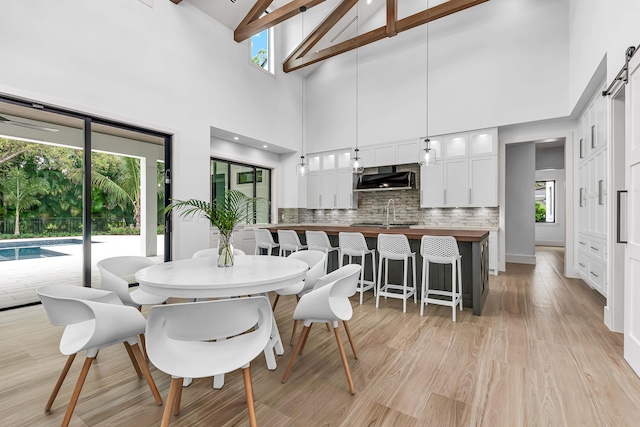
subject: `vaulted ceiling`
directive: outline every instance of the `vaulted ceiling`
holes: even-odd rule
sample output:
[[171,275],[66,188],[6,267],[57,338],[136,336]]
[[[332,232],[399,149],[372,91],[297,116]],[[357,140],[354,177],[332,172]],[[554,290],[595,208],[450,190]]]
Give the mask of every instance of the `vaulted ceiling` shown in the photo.
[[[283,66],[284,72],[290,72],[385,38],[392,37],[402,32],[480,4],[489,0],[435,0],[428,1],[429,8],[424,4],[417,10],[409,8],[399,9],[399,0],[362,0],[363,5],[358,5],[358,0],[327,0],[335,5],[315,28],[311,30],[285,60]],[[241,42],[262,31],[285,21],[313,7],[325,2],[325,0],[253,0],[249,1],[217,0],[188,0],[193,4],[234,31],[234,40]],[[373,19],[379,17],[370,30],[362,33],[354,29]],[[183,0],[169,0],[177,4]],[[270,13],[263,16],[268,8]],[[384,13],[376,13],[384,8]]]

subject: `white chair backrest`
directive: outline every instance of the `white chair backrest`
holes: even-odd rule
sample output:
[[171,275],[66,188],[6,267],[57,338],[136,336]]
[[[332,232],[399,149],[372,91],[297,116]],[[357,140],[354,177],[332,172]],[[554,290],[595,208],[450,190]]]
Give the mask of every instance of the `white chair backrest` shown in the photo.
[[411,251],[408,239],[404,234],[379,234],[377,242],[377,251],[383,256],[390,259],[404,259],[406,255],[411,254]]
[[122,305],[121,301],[113,292],[71,285],[55,284],[40,287],[36,292],[43,306],[51,324],[57,326],[64,326],[90,320],[95,318],[95,313],[81,300],[94,301]]
[[[199,258],[216,257],[219,255],[218,252],[218,248],[209,248],[211,249],[206,249],[200,250],[193,254],[192,258]],[[234,256],[241,255],[245,255],[247,254],[243,251],[239,249],[234,248],[233,250],[233,254]]]
[[370,250],[367,245],[366,240],[363,234],[358,232],[339,232],[339,246],[344,256],[345,255],[350,255],[359,256],[363,252]]
[[275,246],[275,242],[272,235],[270,231],[266,229],[254,229],[254,233],[257,246],[263,248],[271,247]]
[[[240,368],[245,365],[263,351],[269,339],[272,327],[272,314],[269,300],[263,296],[179,304],[161,305],[152,307],[148,316],[146,334],[147,352],[152,363],[161,370],[180,377],[193,377],[210,376]],[[203,372],[201,367],[195,373],[193,367],[181,362],[179,358],[181,353],[194,357],[193,352],[205,351],[206,348],[218,348],[228,356],[224,365],[207,367],[208,372]],[[224,341],[208,342],[220,338],[230,338]],[[257,326],[254,331],[243,333]]]
[[129,283],[134,283],[134,276],[137,271],[150,266],[156,265],[154,262],[147,258],[139,256],[122,256],[103,259],[97,263],[101,276],[101,289],[115,292],[123,303],[130,305],[138,305],[131,298],[129,294]]
[[428,236],[424,235],[421,240],[421,247],[420,252],[423,258],[431,262],[438,263],[448,263],[460,257],[459,249],[455,237],[451,236]]
[[[356,277],[352,290],[347,288],[345,296],[349,297],[356,293],[357,280],[361,270],[362,266],[358,264],[348,264],[336,270],[317,279],[313,290],[319,289],[332,283],[344,279],[352,277]],[[347,285],[341,285],[337,288],[340,288]],[[350,283],[348,280],[346,283]]]
[[326,251],[333,248],[325,231],[311,231],[307,230],[305,234],[308,247],[311,250],[317,250]]
[[295,249],[302,246],[297,233],[293,230],[277,230],[278,238],[278,242],[283,249]]
[[297,259],[306,263],[310,267],[306,274],[305,280],[305,284],[302,290],[299,294],[304,294],[313,288],[317,280],[325,274],[325,269],[326,253],[318,250],[309,250],[305,251],[300,251],[294,252],[289,255],[289,258]]

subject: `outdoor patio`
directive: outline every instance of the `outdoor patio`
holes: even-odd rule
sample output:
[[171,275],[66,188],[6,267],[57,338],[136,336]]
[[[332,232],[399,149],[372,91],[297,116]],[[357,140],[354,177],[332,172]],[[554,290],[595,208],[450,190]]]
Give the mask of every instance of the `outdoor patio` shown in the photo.
[[[82,244],[66,244],[46,246],[46,249],[65,254],[65,256],[58,256],[47,258],[40,258],[24,259],[0,262],[0,309],[32,303],[38,301],[35,290],[41,286],[52,283],[61,283],[81,285],[82,265]],[[99,271],[96,265],[100,260],[114,256],[135,255],[140,255],[140,236],[97,235],[92,237],[92,287],[99,287],[100,283]],[[157,262],[163,262],[164,236],[159,234],[157,247],[159,252],[157,256],[150,258]],[[26,239],[16,239],[15,242],[24,241]],[[46,240],[63,239],[70,238],[53,238]],[[4,244],[13,240],[2,240]],[[81,235],[74,238],[82,240]]]

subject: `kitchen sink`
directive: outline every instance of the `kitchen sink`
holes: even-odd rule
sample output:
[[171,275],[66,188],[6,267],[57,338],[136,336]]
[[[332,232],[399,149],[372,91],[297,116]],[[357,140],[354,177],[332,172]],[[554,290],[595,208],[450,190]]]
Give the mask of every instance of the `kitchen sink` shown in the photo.
[[[383,228],[387,228],[386,224],[378,222],[365,222],[361,223],[354,223],[349,226],[356,227],[362,227]],[[405,223],[391,223],[388,228],[407,228],[413,225],[418,225],[418,222],[409,222]]]

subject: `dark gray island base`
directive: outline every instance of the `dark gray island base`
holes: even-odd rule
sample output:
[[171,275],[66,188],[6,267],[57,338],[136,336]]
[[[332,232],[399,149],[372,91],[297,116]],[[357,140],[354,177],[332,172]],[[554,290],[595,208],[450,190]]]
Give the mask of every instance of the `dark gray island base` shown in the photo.
[[[417,289],[419,299],[421,286],[422,268],[422,258],[420,254],[420,240],[423,235],[442,236],[452,236],[456,238],[462,259],[461,265],[462,271],[463,301],[464,307],[473,308],[473,315],[480,315],[489,290],[488,282],[489,278],[489,261],[488,240],[489,232],[480,230],[454,230],[410,228],[393,228],[389,229],[376,227],[311,225],[273,226],[268,228],[277,239],[277,229],[295,230],[300,236],[304,243],[304,231],[325,231],[334,246],[338,246],[338,232],[359,232],[364,235],[370,248],[376,248],[378,234],[405,234],[409,240],[412,251],[416,253]],[[451,290],[451,270],[449,266],[435,264],[431,264],[429,271],[430,289]],[[402,283],[402,273],[401,262],[394,263],[390,262],[389,282]],[[368,263],[366,271],[366,278],[370,280],[370,269]],[[335,255],[330,260],[330,264],[336,265]]]

